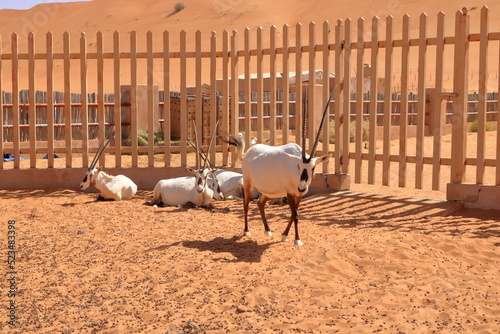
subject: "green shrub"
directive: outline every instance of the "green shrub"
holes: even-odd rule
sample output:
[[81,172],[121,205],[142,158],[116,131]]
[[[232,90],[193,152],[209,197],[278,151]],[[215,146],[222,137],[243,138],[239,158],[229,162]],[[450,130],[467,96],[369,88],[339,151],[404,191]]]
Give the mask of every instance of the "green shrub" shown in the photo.
[[[139,130],[138,133],[138,146],[147,146],[148,144],[148,131],[146,130]],[[154,133],[154,145],[157,146],[164,146],[164,136],[163,132],[159,131]],[[123,145],[126,146],[131,146],[132,142],[132,139],[130,135],[129,137],[124,140]]]
[[176,13],[181,11],[181,10],[185,9],[185,5],[183,3],[179,2],[175,4],[174,8],[174,12],[176,12]]
[[[335,141],[335,121],[333,118],[329,123],[329,143],[334,145]],[[351,142],[355,142],[356,140],[356,123],[354,120],[350,122],[349,127],[349,141]],[[362,141],[366,141],[368,140],[369,128],[369,121],[365,119],[364,118],[362,125]]]
[[[470,125],[470,131],[473,132],[477,132],[478,130],[478,121],[476,118]],[[486,123],[485,127],[486,131],[493,131],[495,130],[494,126],[488,123]]]

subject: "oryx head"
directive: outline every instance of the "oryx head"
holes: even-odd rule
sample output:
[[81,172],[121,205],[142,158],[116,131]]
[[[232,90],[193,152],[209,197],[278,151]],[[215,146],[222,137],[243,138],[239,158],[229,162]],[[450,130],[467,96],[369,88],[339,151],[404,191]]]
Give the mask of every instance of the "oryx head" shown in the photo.
[[96,168],[95,166],[100,157],[104,151],[110,140],[108,139],[101,143],[89,167],[83,180],[80,185],[80,188],[84,190],[88,188],[90,186],[95,184],[95,180],[97,175],[100,171],[100,168]]
[[[193,119],[194,130],[195,134],[195,146],[190,141],[189,143],[195,147],[197,155],[197,168],[187,167],[188,171],[195,175],[196,184],[196,188],[199,193],[203,192],[207,184],[207,180],[209,176],[216,180],[217,180],[216,176],[217,168],[212,167],[212,165],[208,158],[208,152],[210,152],[213,141],[216,133],[216,129],[219,122],[217,122],[210,140],[208,151],[206,155],[204,155],[203,150],[199,147],[196,126]],[[223,199],[223,196],[218,185],[217,181],[217,190],[214,190],[214,199]],[[200,160],[203,159],[203,167],[201,167]]]
[[324,123],[327,118],[330,101],[335,91],[338,86],[336,86],[331,93],[326,105],[314,142],[312,146],[310,154],[305,153],[306,141],[306,130],[307,116],[305,108],[303,113],[302,136],[302,143],[301,148],[302,154],[300,158],[289,155],[297,161],[297,165],[299,181],[297,189],[299,193],[305,194],[308,190],[308,188],[313,179],[316,165],[317,165],[330,158],[332,154],[327,154],[319,157],[315,157],[316,150]]
[[224,196],[221,190],[218,178],[217,177],[216,172],[214,172],[210,175],[212,175],[213,183],[210,184],[210,188],[212,189],[213,193],[213,198],[217,200],[223,200],[224,198]]

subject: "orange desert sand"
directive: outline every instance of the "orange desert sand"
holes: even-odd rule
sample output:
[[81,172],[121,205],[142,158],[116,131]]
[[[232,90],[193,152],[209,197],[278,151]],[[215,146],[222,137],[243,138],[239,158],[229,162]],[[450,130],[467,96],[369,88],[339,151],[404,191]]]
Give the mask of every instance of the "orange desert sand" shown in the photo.
[[[293,246],[293,241],[279,242],[290,213],[287,206],[268,205],[267,212],[273,236],[265,236],[256,204],[250,206],[250,229],[253,237],[243,237],[243,213],[241,200],[215,201],[214,210],[171,207],[154,208],[144,203],[151,197],[151,190],[141,190],[132,200],[119,202],[94,202],[96,194],[67,190],[0,191],[0,247],[3,265],[0,288],[0,333],[406,333],[500,333],[500,215],[498,211],[466,209],[457,203],[443,201],[445,192],[419,191],[353,184],[351,191],[311,197],[303,200],[299,212],[302,247]],[[422,10],[434,15],[445,9],[452,18],[457,8],[488,5],[497,12],[491,18],[496,32],[500,18],[498,1],[397,1],[393,2],[353,1],[246,1],[234,0],[185,2],[186,9],[168,17],[175,2],[155,1],[96,0],[88,3],[58,4],[57,14],[38,29],[37,33],[69,31],[73,34],[137,30],[142,33],[150,29],[157,33],[169,28],[173,31],[199,29],[204,31],[297,23],[363,16],[369,21],[374,14],[384,17],[390,13],[400,18],[407,11],[416,20]],[[4,53],[8,48],[9,33],[23,29],[23,18],[41,10],[39,6],[27,12],[0,11]],[[15,220],[16,246],[15,276],[17,297],[9,298],[7,231],[9,220]],[[16,327],[7,324],[11,299],[15,301]],[[488,137],[488,148],[493,150],[494,138]],[[414,182],[409,171],[408,183]],[[442,176],[444,186],[449,176]],[[468,146],[474,148],[472,137]]]

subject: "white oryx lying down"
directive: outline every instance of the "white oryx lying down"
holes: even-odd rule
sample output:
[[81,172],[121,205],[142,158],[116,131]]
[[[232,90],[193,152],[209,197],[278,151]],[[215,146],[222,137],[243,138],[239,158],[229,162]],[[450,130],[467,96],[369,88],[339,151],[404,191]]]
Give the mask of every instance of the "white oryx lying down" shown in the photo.
[[314,142],[309,155],[305,153],[306,139],[306,124],[307,116],[305,110],[303,115],[302,142],[302,148],[294,143],[276,147],[262,144],[258,144],[250,148],[246,153],[242,162],[242,167],[244,186],[244,235],[250,235],[248,224],[248,212],[251,193],[254,187],[261,193],[258,204],[265,230],[266,235],[272,235],[265,214],[265,204],[271,198],[287,196],[291,212],[291,218],[282,235],[282,241],[287,241],[289,231],[293,222],[295,229],[295,245],[303,245],[299,237],[297,211],[302,198],[306,194],[313,179],[315,166],[330,158],[329,154],[316,158],[315,153],[320,138],[320,134],[327,115],[329,104],[336,87],[332,92],[328,101]]
[[93,159],[83,180],[80,185],[81,190],[87,189],[91,185],[95,186],[100,192],[98,200],[104,199],[105,200],[123,200],[130,199],[137,193],[137,185],[130,179],[123,175],[113,176],[103,172],[101,168],[95,168],[96,164],[109,142],[109,138],[106,142],[101,143],[96,154]]
[[[210,205],[214,196],[214,191],[208,185],[207,178],[211,175],[215,177],[216,168],[212,168],[208,166],[208,159],[205,159],[203,168],[200,167],[199,159],[197,159],[197,168],[187,167],[187,170],[196,175],[193,177],[183,177],[161,180],[157,183],[153,191],[153,198],[150,203],[155,206],[162,202],[165,205],[177,206],[191,203],[196,206],[202,207],[206,207]],[[195,126],[196,152],[199,157],[198,140]],[[215,199],[221,199],[223,194],[216,192]],[[215,134],[215,128],[208,149],[210,150]]]
[[[243,174],[235,172],[226,170],[218,170],[216,173],[216,178],[209,178],[209,185],[214,192],[218,191],[222,193],[225,199],[232,199],[234,198],[243,199]],[[256,200],[261,194],[254,188],[251,195],[251,200]]]
[[[216,169],[208,168],[193,168],[187,167],[188,171],[196,175],[193,177],[180,177],[162,180],[159,181],[156,185],[153,192],[153,198],[151,202],[152,205],[157,205],[162,202],[165,205],[175,206],[184,205],[190,203],[199,207],[206,207],[210,205],[214,196],[214,191],[208,186],[207,181],[209,174],[215,174]],[[216,195],[215,197],[220,197]]]

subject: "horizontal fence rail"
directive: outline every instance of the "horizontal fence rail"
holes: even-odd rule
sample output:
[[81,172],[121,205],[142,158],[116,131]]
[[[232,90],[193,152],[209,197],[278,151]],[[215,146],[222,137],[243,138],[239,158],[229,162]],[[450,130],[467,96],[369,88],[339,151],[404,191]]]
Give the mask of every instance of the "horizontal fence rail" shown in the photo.
[[[306,27],[299,23],[292,29],[286,24],[279,33],[277,27],[248,29],[241,34],[236,31],[189,36],[183,30],[178,36],[179,44],[172,44],[169,31],[158,37],[148,31],[144,50],[138,47],[143,37],[132,31],[128,36],[126,50],[122,43],[123,36],[116,32],[106,42],[102,33],[97,33],[95,41],[82,34],[78,38],[78,51],[74,50],[69,32],[62,36],[62,52],[54,52],[54,37],[49,31],[44,38],[45,50],[35,52],[35,34],[27,35],[27,52],[15,32],[10,36],[9,47],[0,50],[0,151],[11,158],[12,162],[0,161],[0,169],[22,169],[21,158],[29,159],[29,168],[40,168],[40,156],[48,156],[47,168],[55,168],[55,154],[63,155],[66,168],[72,168],[78,159],[78,166],[87,167],[100,142],[107,138],[113,139],[105,154],[115,156],[113,167],[165,167],[186,166],[192,150],[187,142],[194,139],[194,126],[202,137],[205,148],[218,121],[217,142],[208,156],[220,166],[237,166],[238,162],[224,138],[241,133],[248,144],[252,138],[274,145],[301,141],[302,110],[307,110],[308,129],[316,128],[329,93],[338,86],[330,105],[329,125],[324,128],[319,151],[331,152],[334,159],[321,167],[324,173],[353,174],[354,182],[424,188],[424,175],[431,175],[433,191],[441,189],[443,176],[451,183],[466,183],[466,166],[475,168],[475,184],[500,185],[500,138],[495,130],[499,124],[499,58],[500,32],[489,31],[488,7],[481,8],[480,32],[469,32],[470,18],[466,9],[456,12],[454,34],[445,34],[445,13],[438,14],[436,31],[426,31],[428,16],[423,13],[418,19],[418,36],[410,36],[411,27],[417,27],[408,15],[403,16],[400,31],[395,30],[392,15],[383,20],[373,17],[370,31],[364,19],[339,21],[333,26],[326,22],[319,26],[312,22]],[[471,154],[466,147],[472,126],[478,144]],[[492,156],[486,154],[486,145],[495,145],[496,153]],[[442,140],[450,134],[452,139],[447,147]],[[194,36],[194,51],[187,44]],[[406,180],[411,168],[415,179]],[[380,33],[381,24],[385,24],[385,36]],[[449,78],[444,79],[445,68],[449,69]],[[27,88],[19,86],[22,76]],[[443,173],[444,167],[450,169],[445,177]],[[308,130],[309,139],[315,131]]]

